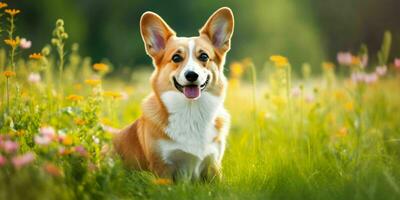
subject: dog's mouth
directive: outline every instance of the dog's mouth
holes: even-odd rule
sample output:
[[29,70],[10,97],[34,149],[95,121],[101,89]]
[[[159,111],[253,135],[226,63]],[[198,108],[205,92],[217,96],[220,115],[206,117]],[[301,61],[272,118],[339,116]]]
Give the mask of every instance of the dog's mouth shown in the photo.
[[194,99],[198,98],[201,94],[201,90],[202,91],[206,88],[208,84],[210,79],[210,75],[208,75],[206,80],[201,86],[193,84],[189,85],[182,86],[184,85],[179,84],[175,77],[173,77],[174,85],[178,91],[182,92],[186,97],[190,99]]

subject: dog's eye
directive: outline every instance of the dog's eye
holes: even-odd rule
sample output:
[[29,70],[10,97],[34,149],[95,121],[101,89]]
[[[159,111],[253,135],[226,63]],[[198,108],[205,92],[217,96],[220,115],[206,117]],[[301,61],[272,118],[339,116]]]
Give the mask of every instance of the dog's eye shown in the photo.
[[198,58],[199,60],[203,62],[207,62],[209,58],[209,56],[205,53],[201,53]]
[[176,54],[174,54],[172,58],[172,60],[174,63],[178,63],[182,61],[183,61],[183,59],[180,55]]

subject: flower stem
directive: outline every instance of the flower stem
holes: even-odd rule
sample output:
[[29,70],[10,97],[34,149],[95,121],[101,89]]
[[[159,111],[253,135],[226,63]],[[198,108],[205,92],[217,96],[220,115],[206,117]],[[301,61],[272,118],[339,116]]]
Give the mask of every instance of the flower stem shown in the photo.
[[[260,128],[258,124],[257,115],[257,103],[256,96],[257,98],[256,91],[256,81],[257,83],[256,76],[256,69],[254,64],[252,62],[250,65],[251,70],[252,86],[252,90],[253,90],[252,94],[253,106],[253,110],[254,124],[256,132],[255,137],[255,144],[259,144],[260,141]],[[259,145],[258,145],[256,149],[257,151],[259,146]]]
[[6,93],[7,107],[6,112],[8,116],[10,108],[9,91],[9,79],[7,76],[6,81]]

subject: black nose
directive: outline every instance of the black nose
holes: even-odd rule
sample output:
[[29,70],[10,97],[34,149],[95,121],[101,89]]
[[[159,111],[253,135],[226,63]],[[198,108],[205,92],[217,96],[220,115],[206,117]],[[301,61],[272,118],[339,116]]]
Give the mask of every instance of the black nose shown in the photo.
[[199,75],[193,71],[186,71],[184,75],[185,75],[185,77],[189,82],[193,82],[197,80]]

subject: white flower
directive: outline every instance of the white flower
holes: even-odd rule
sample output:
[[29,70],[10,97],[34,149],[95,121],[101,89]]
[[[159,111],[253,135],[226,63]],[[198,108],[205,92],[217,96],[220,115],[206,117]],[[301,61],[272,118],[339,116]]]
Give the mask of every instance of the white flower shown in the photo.
[[41,81],[41,77],[39,73],[30,73],[28,77],[28,81],[32,83],[39,83]]
[[29,49],[31,47],[32,43],[32,42],[24,38],[23,37],[20,41],[20,47],[23,49]]

